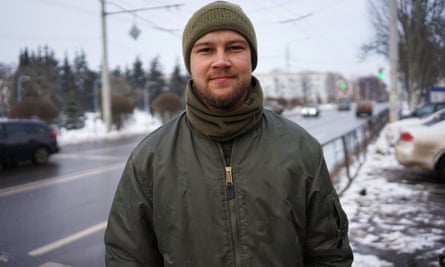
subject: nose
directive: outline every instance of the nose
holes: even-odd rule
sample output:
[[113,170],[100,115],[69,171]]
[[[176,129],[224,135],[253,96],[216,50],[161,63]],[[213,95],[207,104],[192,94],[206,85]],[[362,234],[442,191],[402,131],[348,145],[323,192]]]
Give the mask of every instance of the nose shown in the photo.
[[225,67],[229,67],[231,64],[230,58],[227,52],[223,49],[218,49],[216,53],[215,52],[215,57],[213,62],[212,67],[220,67],[218,68]]

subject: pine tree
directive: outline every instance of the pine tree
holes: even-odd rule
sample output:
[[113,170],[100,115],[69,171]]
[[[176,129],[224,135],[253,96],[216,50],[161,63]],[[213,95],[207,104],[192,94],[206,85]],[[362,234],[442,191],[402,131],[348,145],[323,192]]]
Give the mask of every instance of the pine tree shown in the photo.
[[73,75],[75,88],[77,93],[76,95],[81,104],[81,110],[91,110],[92,105],[93,101],[93,93],[94,79],[91,79],[91,72],[89,69],[88,65],[84,51],[82,51],[74,57],[73,71]]
[[177,95],[182,102],[184,102],[184,97],[185,97],[184,93],[187,81],[189,77],[181,74],[181,69],[179,64],[178,62],[175,66],[168,85],[169,91]]
[[152,102],[163,92],[166,85],[163,72],[161,66],[159,62],[159,57],[155,57],[150,63],[149,79],[148,77],[149,103],[151,107]]
[[[37,55],[33,52],[29,53],[27,48],[23,51],[19,57],[20,59],[19,66],[14,74],[15,82],[20,75],[25,75],[29,77],[29,81],[23,86],[22,97],[33,96],[40,97],[54,103],[58,108],[61,103],[61,99],[58,94],[57,90],[58,68],[58,62],[53,53],[46,45],[44,48],[39,48]],[[13,85],[17,87],[17,84]],[[17,101],[15,100],[11,102]]]
[[79,106],[74,89],[72,89],[69,93],[67,101],[64,107],[64,113],[62,121],[62,127],[64,127],[67,129],[76,129],[83,128],[85,124],[85,117]]
[[147,80],[147,75],[143,68],[143,65],[138,56],[133,64],[133,69],[128,73],[129,75],[129,81],[131,85],[133,97],[136,106],[141,109],[144,107],[144,92]]
[[71,66],[67,57],[67,55],[66,54],[63,61],[63,65],[59,68],[59,72],[58,77],[59,75],[58,90],[58,94],[62,97],[63,101],[63,102],[60,107],[61,108],[66,105],[67,101],[69,97],[69,94],[75,91],[74,75]]

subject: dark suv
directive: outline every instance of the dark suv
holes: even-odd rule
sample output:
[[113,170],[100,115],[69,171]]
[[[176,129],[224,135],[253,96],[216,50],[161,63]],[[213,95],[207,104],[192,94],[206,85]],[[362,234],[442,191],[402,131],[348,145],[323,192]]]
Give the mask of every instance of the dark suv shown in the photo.
[[57,140],[57,132],[47,124],[39,120],[0,120],[0,163],[4,166],[9,166],[14,165],[19,162],[30,161],[35,164],[43,164],[47,162],[50,155],[59,151],[59,148]]

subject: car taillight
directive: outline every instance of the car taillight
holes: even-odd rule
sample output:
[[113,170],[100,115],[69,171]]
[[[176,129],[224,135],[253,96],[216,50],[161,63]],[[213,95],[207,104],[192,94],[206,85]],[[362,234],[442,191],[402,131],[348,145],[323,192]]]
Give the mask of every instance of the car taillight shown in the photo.
[[408,132],[402,132],[400,135],[400,139],[404,141],[411,141],[413,140],[413,136]]
[[51,130],[50,132],[50,136],[55,139],[57,138],[57,132],[55,130]]

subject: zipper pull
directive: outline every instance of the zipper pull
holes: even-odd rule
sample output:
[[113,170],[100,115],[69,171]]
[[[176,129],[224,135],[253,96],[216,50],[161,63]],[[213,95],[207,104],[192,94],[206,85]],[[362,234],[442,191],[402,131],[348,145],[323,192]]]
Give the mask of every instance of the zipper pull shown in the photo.
[[234,198],[235,196],[235,192],[233,182],[232,172],[232,168],[231,166],[227,166],[225,167],[226,181],[226,196],[229,200]]

